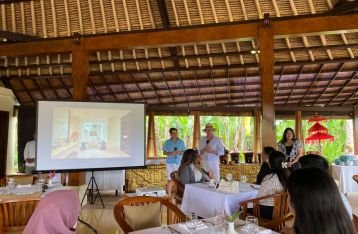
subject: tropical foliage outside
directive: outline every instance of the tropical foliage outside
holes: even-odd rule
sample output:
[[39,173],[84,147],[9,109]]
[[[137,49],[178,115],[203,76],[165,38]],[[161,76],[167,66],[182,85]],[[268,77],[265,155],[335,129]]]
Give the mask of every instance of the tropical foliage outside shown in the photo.
[[[346,152],[351,152],[353,146],[349,143],[348,139],[353,137],[351,132],[346,131],[348,127],[352,128],[352,125],[347,126],[351,120],[341,119],[330,119],[320,123],[328,129],[328,133],[334,136],[335,140],[332,142],[321,142],[322,150],[322,154],[326,157],[329,162],[333,162],[338,157]],[[290,127],[294,129],[295,125],[295,120],[276,120],[276,137],[277,141],[281,140],[285,128]],[[303,137],[304,139],[308,137],[308,130],[312,125],[312,123],[308,123],[307,119],[302,121]],[[318,151],[318,144],[305,144],[305,151]]]
[[[218,116],[200,116],[201,129],[203,129],[206,123],[212,123],[216,129],[215,135],[221,138],[225,147],[230,151],[237,151],[241,152],[245,151],[249,151],[253,149],[253,140],[254,118],[252,117]],[[162,146],[166,140],[170,137],[169,130],[172,126],[178,129],[179,137],[184,140],[184,141],[188,149],[192,147],[193,124],[194,120],[193,116],[156,116],[154,117],[158,156],[163,156],[162,151]],[[351,146],[347,142],[348,138],[352,138],[351,133],[347,133],[346,129],[353,126],[347,126],[351,120],[339,119],[330,119],[322,123],[322,124],[328,128],[329,133],[335,137],[335,142],[322,142],[322,153],[331,163],[342,154],[347,151],[351,151]],[[279,141],[282,137],[283,132],[286,127],[290,127],[294,129],[295,124],[295,120],[276,120],[276,141]],[[313,125],[306,120],[303,120],[303,136],[304,138],[308,137],[308,129]],[[318,149],[317,145],[309,144],[305,144],[305,151],[315,151]]]

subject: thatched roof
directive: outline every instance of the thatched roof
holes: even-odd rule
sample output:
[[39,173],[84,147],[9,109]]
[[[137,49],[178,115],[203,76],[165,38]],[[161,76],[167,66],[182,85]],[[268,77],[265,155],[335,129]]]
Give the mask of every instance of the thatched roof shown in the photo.
[[[95,51],[90,53],[90,80],[87,92],[90,100],[104,101],[145,102],[153,106],[160,105],[181,107],[234,106],[260,106],[260,97],[261,89],[258,54],[251,54],[252,50],[259,48],[257,39],[218,41],[181,45],[173,47],[152,47],[105,51]],[[86,35],[113,33],[142,30],[165,30],[180,27],[191,27],[204,24],[223,24],[234,22],[262,19],[264,13],[270,13],[270,17],[299,17],[330,12],[337,13],[334,7],[338,2],[329,0],[306,0],[302,1],[284,0],[172,0],[168,1],[158,0],[91,0],[87,1],[49,0],[22,1],[0,0],[0,37],[6,35],[8,44],[11,40],[19,41],[72,36],[74,32]],[[351,106],[358,103],[358,59],[358,33],[353,30],[338,34],[327,34],[319,33],[303,36],[275,38],[274,42],[275,56],[275,104],[297,106]],[[22,105],[31,105],[38,99],[72,99],[72,57],[70,53],[41,55],[28,57],[0,57],[0,78],[4,85],[12,89]]]

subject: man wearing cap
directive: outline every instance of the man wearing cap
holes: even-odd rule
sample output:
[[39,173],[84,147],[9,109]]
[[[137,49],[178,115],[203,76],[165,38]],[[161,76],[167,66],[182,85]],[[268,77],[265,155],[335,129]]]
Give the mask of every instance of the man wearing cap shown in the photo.
[[171,139],[166,140],[163,146],[163,154],[167,156],[166,161],[166,167],[168,182],[167,186],[168,196],[172,195],[171,194],[171,190],[174,183],[171,179],[170,174],[175,171],[177,171],[179,166],[181,162],[182,156],[183,153],[186,149],[184,141],[178,138],[177,128],[170,128],[169,132],[171,137],[169,138]]
[[207,171],[211,171],[213,174],[215,179],[219,180],[220,178],[219,156],[224,155],[224,147],[220,138],[214,136],[214,131],[216,130],[211,123],[208,123],[204,126],[206,127],[202,130],[207,134],[201,138],[199,148],[199,152],[202,157],[202,162],[203,168]]

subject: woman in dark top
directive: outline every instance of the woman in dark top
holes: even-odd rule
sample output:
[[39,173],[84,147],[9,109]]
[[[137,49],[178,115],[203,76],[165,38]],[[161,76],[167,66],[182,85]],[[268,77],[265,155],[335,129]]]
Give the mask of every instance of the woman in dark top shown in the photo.
[[264,149],[262,155],[262,160],[263,162],[260,169],[256,179],[256,184],[260,185],[262,181],[265,176],[272,173],[272,172],[267,161],[270,154],[276,150],[272,147],[264,147]]
[[303,154],[303,146],[302,142],[295,137],[294,129],[290,128],[286,128],[283,134],[283,138],[278,143],[278,151],[282,152],[286,157],[286,161],[289,162],[287,167],[291,167],[295,164],[294,169],[298,168],[297,163],[299,159]]
[[294,233],[297,234],[352,234],[356,233],[351,219],[342,201],[338,188],[333,179],[328,173],[318,168],[305,168],[294,171],[288,179],[287,187],[288,191],[288,201],[291,211],[295,217],[293,225]]

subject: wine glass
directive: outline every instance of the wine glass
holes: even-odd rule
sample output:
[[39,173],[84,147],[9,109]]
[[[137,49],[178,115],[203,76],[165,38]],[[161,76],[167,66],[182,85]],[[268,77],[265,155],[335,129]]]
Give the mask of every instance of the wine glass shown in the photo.
[[246,183],[247,182],[247,178],[246,175],[242,175],[240,176],[240,180],[242,183]]
[[258,221],[257,217],[253,216],[247,216],[245,220],[246,227],[247,231],[251,234],[252,233],[256,233],[258,230]]
[[223,208],[219,208],[215,210],[215,224],[218,225],[222,225],[224,221],[225,215],[225,210]]
[[229,181],[227,182],[231,182],[233,178],[233,175],[230,173],[229,172],[226,176],[226,179]]
[[186,225],[187,229],[191,232],[189,233],[194,233],[195,229],[196,231],[197,225],[197,215],[194,213],[190,213],[186,214]]
[[8,188],[10,189],[14,189],[15,187],[15,182],[14,178],[10,177],[8,180]]

